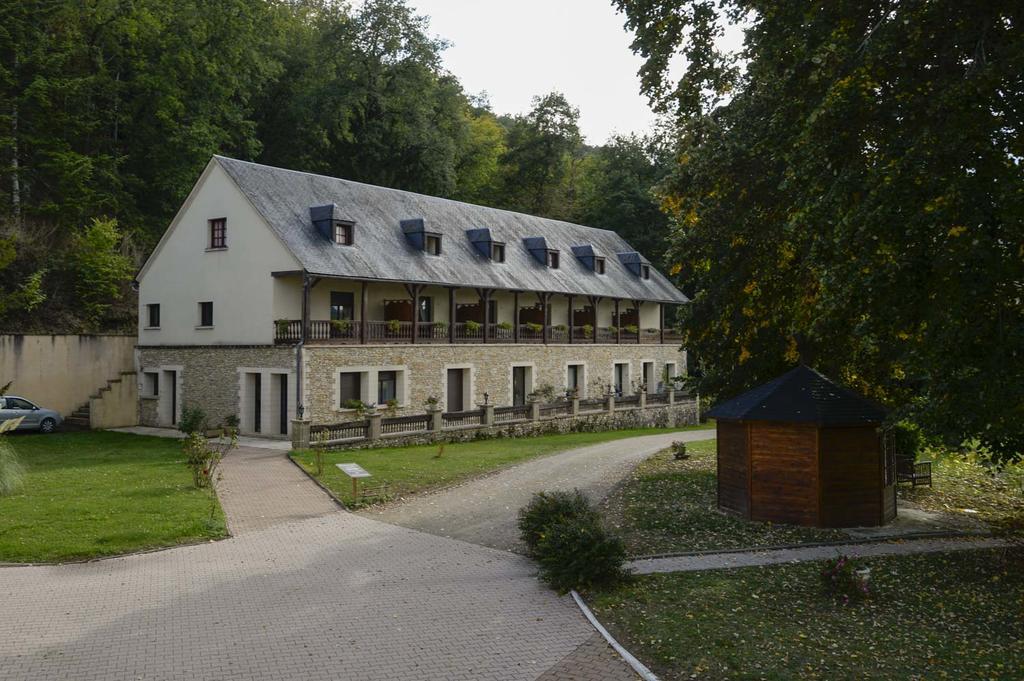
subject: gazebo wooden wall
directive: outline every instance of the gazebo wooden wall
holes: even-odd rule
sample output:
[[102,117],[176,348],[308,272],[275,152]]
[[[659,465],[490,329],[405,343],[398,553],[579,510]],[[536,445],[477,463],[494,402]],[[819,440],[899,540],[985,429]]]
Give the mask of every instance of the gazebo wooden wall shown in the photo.
[[785,423],[754,421],[731,421],[718,419],[718,504],[721,509],[754,520],[823,527],[878,526],[895,517],[895,496],[891,481],[886,480],[883,455],[876,424],[844,426],[821,426],[811,423]]

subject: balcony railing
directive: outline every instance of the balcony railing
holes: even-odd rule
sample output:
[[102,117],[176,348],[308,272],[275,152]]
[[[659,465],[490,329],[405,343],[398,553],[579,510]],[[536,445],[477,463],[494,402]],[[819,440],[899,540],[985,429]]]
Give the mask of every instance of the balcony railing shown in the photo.
[[[603,327],[573,326],[571,336],[569,326],[559,325],[520,324],[518,330],[509,322],[490,323],[485,336],[483,323],[457,322],[452,329],[447,322],[420,322],[416,327],[416,343],[448,343],[450,339],[457,343],[541,343],[545,341],[549,343],[650,344],[679,344],[682,340],[681,333],[672,330]],[[364,341],[368,344],[413,344],[413,323],[408,321],[366,321],[365,331],[360,320],[309,320],[305,342],[320,344],[358,344]],[[302,324],[300,320],[279,320],[274,322],[274,343],[286,345],[302,341]]]

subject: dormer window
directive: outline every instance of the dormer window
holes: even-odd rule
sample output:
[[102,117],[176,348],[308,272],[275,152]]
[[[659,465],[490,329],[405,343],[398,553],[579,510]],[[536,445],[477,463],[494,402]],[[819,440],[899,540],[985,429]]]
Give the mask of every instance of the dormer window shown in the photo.
[[424,242],[424,251],[431,255],[441,255],[441,235],[437,234],[426,234]]
[[617,253],[620,262],[634,275],[644,280],[650,280],[651,264],[641,254],[635,251]]
[[547,265],[552,269],[559,269],[559,251],[555,250],[549,250],[547,253]]
[[494,242],[491,246],[491,260],[495,262],[501,263],[505,262],[505,244],[503,243]]
[[226,248],[226,218],[216,218],[208,221],[209,229],[209,249],[222,249]]
[[605,258],[601,257],[596,257],[594,261],[594,269],[595,273],[603,275],[605,272]]
[[353,226],[351,223],[335,222],[333,226],[333,242],[340,245],[349,246],[353,244]]

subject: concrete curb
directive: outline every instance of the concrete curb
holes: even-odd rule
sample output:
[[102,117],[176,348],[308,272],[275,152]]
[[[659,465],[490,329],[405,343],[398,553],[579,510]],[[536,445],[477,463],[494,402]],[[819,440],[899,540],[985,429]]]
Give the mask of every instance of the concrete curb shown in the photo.
[[582,612],[591,624],[634,671],[646,681],[659,681],[658,677],[622,646],[617,641],[601,624],[577,592],[572,589],[571,595]]

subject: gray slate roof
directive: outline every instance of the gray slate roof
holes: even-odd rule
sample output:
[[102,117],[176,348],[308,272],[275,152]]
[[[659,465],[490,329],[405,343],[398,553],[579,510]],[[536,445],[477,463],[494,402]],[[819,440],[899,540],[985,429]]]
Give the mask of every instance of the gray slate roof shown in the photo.
[[[218,156],[214,157],[309,273],[323,276],[600,296],[677,303],[689,301],[663,274],[652,269],[650,280],[641,280],[620,263],[616,254],[635,250],[612,231],[345,180],[283,169]],[[310,208],[333,203],[339,207],[339,218],[354,221],[354,246],[337,246],[323,236],[311,223]],[[442,255],[433,257],[413,247],[402,232],[401,220],[424,219],[425,230],[442,234]],[[494,240],[506,243],[506,263],[496,263],[481,254],[467,238],[466,230],[488,228]],[[524,239],[543,236],[550,248],[561,250],[560,268],[554,271],[538,262],[524,246]],[[606,275],[597,275],[576,259],[570,247],[587,244],[607,259]]]
[[715,419],[815,423],[819,425],[881,424],[887,414],[881,407],[849,390],[838,385],[818,372],[802,364],[781,376],[728,401],[717,405],[706,414]]

